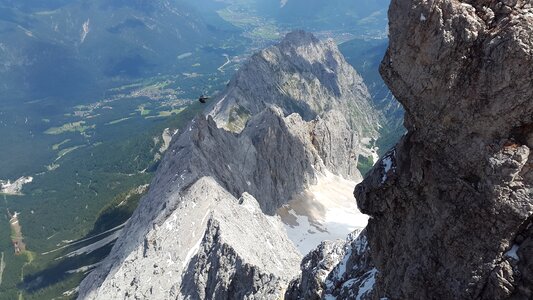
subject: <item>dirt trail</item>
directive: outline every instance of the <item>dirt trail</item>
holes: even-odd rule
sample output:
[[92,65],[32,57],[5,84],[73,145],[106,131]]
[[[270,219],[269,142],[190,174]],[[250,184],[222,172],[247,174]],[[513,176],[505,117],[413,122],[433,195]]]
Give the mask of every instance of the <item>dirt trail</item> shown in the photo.
[[14,247],[15,255],[19,255],[25,251],[26,251],[26,246],[23,240],[23,237],[20,222],[19,224],[18,213],[16,212],[12,215],[11,215],[8,210],[8,216],[10,217],[11,237],[12,243]]
[[0,284],[1,286],[3,276],[3,272],[5,268],[4,256],[4,252],[1,252],[0,265]]

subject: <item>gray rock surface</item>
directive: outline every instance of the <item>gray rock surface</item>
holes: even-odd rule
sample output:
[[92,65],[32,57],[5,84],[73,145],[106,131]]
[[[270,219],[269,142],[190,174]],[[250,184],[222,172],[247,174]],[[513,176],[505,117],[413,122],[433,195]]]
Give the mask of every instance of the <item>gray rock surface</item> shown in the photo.
[[333,40],[322,42],[309,33],[302,31],[295,31],[290,33],[278,44],[259,52],[243,65],[228,85],[228,89],[214,100],[215,104],[209,113],[221,127],[237,132],[243,129],[247,120],[271,104],[281,108],[285,116],[294,113],[300,114],[304,120],[310,121],[332,109],[342,111],[348,123],[358,134],[373,137],[377,137],[378,115],[372,107],[369,93],[360,76],[345,60]]
[[309,128],[312,138],[312,143],[326,167],[335,174],[357,181],[363,179],[357,168],[357,160],[362,151],[361,138],[376,138],[379,118],[378,114],[371,105],[371,99],[361,77],[357,73],[346,61],[332,40],[321,42],[311,34],[301,31],[296,31],[288,34],[279,44],[266,49],[254,55],[241,68],[230,82],[227,89],[213,100],[213,105],[207,109],[207,113],[212,116],[218,126],[236,132],[242,131],[247,121],[267,108],[274,106],[279,108],[285,117],[297,113],[305,122],[311,122]]
[[531,154],[533,130],[533,13],[531,1],[451,1],[393,0],[390,9],[390,45],[381,67],[382,75],[396,97],[406,109],[405,125],[409,132],[394,149],[378,162],[368,177],[356,189],[357,202],[362,212],[371,215],[367,231],[371,257],[378,271],[373,298],[409,299],[532,299],[531,225],[533,218],[533,158]]
[[337,299],[372,299],[374,292],[374,286],[376,278],[379,272],[375,267],[372,261],[371,254],[371,250],[368,241],[366,230],[353,232],[347,239],[345,246],[345,253],[342,259],[336,267],[330,273],[327,278],[326,283],[327,288],[324,295],[327,297],[334,297]]
[[265,217],[254,198],[245,193],[238,202],[232,201],[230,205],[217,207],[207,224],[207,229],[197,254],[192,258],[181,283],[181,290],[189,299],[281,299],[286,288],[288,280],[294,275],[300,256],[295,251],[294,247],[283,233],[282,224],[277,218]]
[[322,160],[328,170],[332,170],[333,173],[340,175],[358,182],[363,179],[357,167],[357,162],[361,149],[360,136],[356,131],[352,130],[343,113],[337,109],[326,112],[312,122],[313,126],[311,133],[312,143]]
[[[231,277],[242,264],[250,264],[245,268],[255,276],[272,279],[273,283],[280,284],[282,276],[287,282],[290,278],[284,270],[291,270],[291,262],[295,265],[293,276],[298,268],[300,258],[279,221],[275,227],[253,219],[266,218],[260,208],[255,216],[237,215],[218,203],[238,203],[237,199],[246,192],[257,196],[260,206],[264,211],[273,214],[279,206],[290,198],[291,194],[297,192],[315,179],[314,166],[321,169],[319,156],[304,146],[304,142],[292,134],[278,110],[269,109],[251,119],[248,126],[239,136],[218,128],[212,119],[200,116],[172,142],[151,185],[150,190],[130,220],[107,259],[81,283],[80,290],[80,299],[133,297],[165,299],[181,295],[181,279],[191,258],[187,253],[193,250],[202,237],[205,247],[214,251],[219,248],[232,249],[233,260],[226,261],[226,265],[194,271],[207,274],[214,272],[228,280],[226,288],[231,287]],[[260,237],[252,240],[250,232],[233,232],[230,225],[223,226],[221,220],[245,226]],[[272,244],[272,253],[264,253],[267,236],[275,236],[282,240]],[[224,232],[223,238],[235,233],[234,239],[208,241],[214,231]],[[259,260],[275,260],[279,257],[291,261],[275,268]],[[223,288],[214,292],[217,287],[197,285],[206,293],[222,294],[229,292]],[[208,211],[216,211],[219,217],[209,223]],[[262,254],[254,261],[245,260],[248,253]],[[187,295],[193,299],[197,299],[190,286],[184,286]],[[238,246],[249,239],[251,248],[239,250]],[[297,121],[292,121],[298,131],[306,128]],[[292,157],[291,163],[280,159],[276,154],[282,157]],[[151,294],[158,285],[163,289],[156,294]],[[212,178],[207,184],[200,178]],[[167,281],[170,273],[175,280]],[[145,281],[155,282],[153,287]]]

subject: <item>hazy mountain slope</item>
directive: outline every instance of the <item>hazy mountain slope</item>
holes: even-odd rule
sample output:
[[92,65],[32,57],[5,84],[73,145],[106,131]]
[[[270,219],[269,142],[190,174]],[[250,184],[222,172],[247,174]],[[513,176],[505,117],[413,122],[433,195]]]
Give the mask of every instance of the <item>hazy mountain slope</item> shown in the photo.
[[338,45],[340,50],[347,60],[359,73],[363,79],[365,84],[368,88],[370,94],[374,105],[381,115],[381,121],[380,136],[377,142],[380,154],[383,154],[395,144],[405,132],[403,124],[404,109],[401,105],[395,98],[379,74],[379,67],[388,46],[388,39],[354,39]]
[[3,89],[24,90],[31,96],[64,96],[85,90],[97,89],[98,78],[136,78],[174,70],[181,63],[177,56],[186,53],[194,53],[207,45],[215,45],[239,31],[211,13],[208,22],[204,17],[204,13],[183,1],[170,1],[166,0],[148,1],[143,0],[131,1],[114,0],[110,1],[87,1],[77,0],[68,2],[60,1],[47,5],[28,3],[0,3],[3,11],[0,15],[0,29],[3,39],[0,45],[0,76],[6,79]]
[[387,21],[386,10],[389,4],[388,0],[369,1],[369,0],[355,2],[347,0],[326,1],[318,0],[290,0],[281,2],[277,0],[268,0],[266,1],[256,1],[256,8],[260,13],[275,19],[281,24],[290,25],[294,28],[303,28],[309,30],[337,30],[341,28],[360,33],[373,34],[382,36],[385,32]]

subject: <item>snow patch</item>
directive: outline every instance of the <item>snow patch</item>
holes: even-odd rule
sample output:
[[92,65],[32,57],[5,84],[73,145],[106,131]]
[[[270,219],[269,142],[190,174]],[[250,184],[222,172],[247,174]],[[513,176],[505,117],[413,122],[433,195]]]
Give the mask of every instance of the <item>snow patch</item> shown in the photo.
[[97,263],[93,264],[81,267],[80,268],[66,271],[67,274],[84,273],[85,273],[97,267],[101,263]]
[[308,253],[319,245],[322,241],[327,240],[345,239],[346,236],[355,230],[364,228],[368,221],[368,216],[361,213],[358,209],[353,194],[353,190],[357,183],[352,181],[347,180],[328,172],[325,175],[319,176],[317,184],[309,187],[306,191],[296,196],[284,206],[277,211],[278,216],[280,216],[285,226],[288,236],[303,255]]
[[394,151],[388,153],[383,159],[381,163],[381,165],[383,168],[383,174],[381,183],[383,184],[388,178],[388,172],[392,170],[394,173],[395,169],[394,162],[393,163],[393,158],[395,155],[395,150],[392,150]]
[[519,256],[518,258],[517,252],[519,248],[519,245],[515,244],[511,247],[511,249],[505,253],[505,256],[513,259],[517,261],[519,261]]
[[5,268],[4,256],[4,252],[1,252],[0,261],[0,284],[1,286],[3,276],[3,272]]
[[336,274],[336,278],[337,280],[341,280],[346,272],[346,269],[348,261],[351,256],[352,252],[352,248],[348,246],[347,250],[345,254],[345,255],[342,260],[338,267],[338,273]]
[[85,40],[87,36],[90,31],[90,19],[86,19],[88,20],[82,25],[81,39],[80,44],[82,44]]
[[[190,262],[193,257],[198,253],[201,243],[203,239],[203,235],[200,235],[199,239],[197,241],[194,245],[187,253],[185,259],[182,264],[182,269],[183,267],[184,272],[186,272],[186,268]],[[206,218],[210,215],[211,211],[209,210],[208,210],[203,217],[200,223],[199,223],[202,228],[204,223],[205,225]]]
[[203,237],[204,236],[200,236],[200,237],[195,244],[188,252],[184,261],[182,265],[184,272],[186,272],[186,268],[190,262],[193,257],[197,254],[201,244]]
[[94,235],[90,237],[75,241],[76,240],[64,240],[61,242],[65,245],[61,246],[61,243],[56,246],[60,247],[53,250],[41,253],[41,255],[45,255],[73,246],[77,244],[83,243],[101,236],[114,231],[118,231],[122,229],[126,224],[129,220],[129,218],[127,221],[122,224],[115,227],[104,232]]
[[76,250],[69,253],[64,256],[54,259],[56,260],[60,260],[66,257],[70,258],[73,257],[85,254],[89,254],[105,246],[114,242],[120,235],[122,231],[122,229],[116,231],[107,237],[104,238],[94,243]]
[[73,295],[79,292],[79,287],[80,286],[76,287],[63,293],[63,296],[67,296],[68,297]]
[[367,272],[364,276],[368,278],[360,284],[358,294],[355,300],[360,300],[370,292],[373,290],[375,283],[376,276],[377,272],[378,272],[376,268],[373,268],[373,269]]

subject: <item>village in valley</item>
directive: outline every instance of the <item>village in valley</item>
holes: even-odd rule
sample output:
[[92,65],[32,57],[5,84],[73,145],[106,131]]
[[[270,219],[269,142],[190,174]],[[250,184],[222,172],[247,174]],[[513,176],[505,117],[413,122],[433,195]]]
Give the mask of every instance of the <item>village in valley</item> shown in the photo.
[[22,189],[25,184],[30,183],[33,181],[33,177],[21,177],[12,183],[10,180],[5,181],[1,180],[0,181],[0,194],[11,195],[22,195]]

